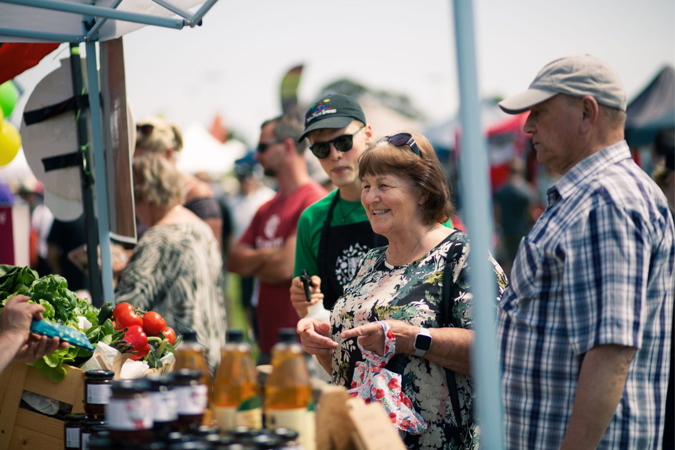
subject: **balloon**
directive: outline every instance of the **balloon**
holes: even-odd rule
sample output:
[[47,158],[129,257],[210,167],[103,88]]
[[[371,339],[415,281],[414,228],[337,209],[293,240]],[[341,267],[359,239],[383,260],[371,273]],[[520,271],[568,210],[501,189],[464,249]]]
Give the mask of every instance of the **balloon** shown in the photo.
[[19,133],[13,125],[7,121],[0,122],[0,167],[8,164],[16,157],[21,145],[21,138]]
[[0,85],[0,109],[2,110],[4,117],[8,118],[10,116],[16,105],[18,97],[18,91],[11,80]]

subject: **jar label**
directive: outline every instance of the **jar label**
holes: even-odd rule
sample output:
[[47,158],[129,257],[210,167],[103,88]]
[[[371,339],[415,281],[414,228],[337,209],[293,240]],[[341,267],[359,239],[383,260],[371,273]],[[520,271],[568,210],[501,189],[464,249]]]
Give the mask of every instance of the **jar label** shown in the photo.
[[174,390],[176,398],[178,415],[198,415],[204,413],[207,405],[208,399],[207,393],[208,389],[206,385],[201,384],[194,386],[176,386]]
[[176,399],[173,391],[167,391],[165,392],[151,392],[150,397],[152,405],[152,409],[154,422],[172,422],[177,419],[176,404]]
[[89,432],[83,432],[81,435],[81,450],[88,450],[90,449],[89,444],[89,439],[91,435]]
[[86,403],[91,404],[103,405],[107,404],[111,396],[112,392],[112,388],[110,384],[87,384],[87,390]]
[[106,408],[106,421],[110,430],[146,430],[152,428],[153,420],[152,404],[150,398],[146,396],[142,398],[124,399],[111,399]]
[[283,427],[299,432],[298,443],[306,450],[315,450],[315,424],[314,411],[310,411],[304,408],[296,408],[294,409],[279,409],[281,410],[268,409],[266,416],[266,426],[271,429]]
[[66,428],[65,445],[66,448],[80,449],[80,429],[76,428]]

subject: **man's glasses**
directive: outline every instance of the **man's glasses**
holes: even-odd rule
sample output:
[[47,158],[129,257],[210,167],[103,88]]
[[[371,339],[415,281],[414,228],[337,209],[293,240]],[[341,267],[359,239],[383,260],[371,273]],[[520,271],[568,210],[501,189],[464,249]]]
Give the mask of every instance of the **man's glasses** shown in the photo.
[[330,141],[324,142],[318,142],[310,146],[310,149],[315,156],[320,159],[324,159],[330,155],[330,146],[332,143],[336,150],[343,152],[351,150],[353,143],[353,136],[360,132],[365,126],[364,125],[352,134],[345,134],[337,137]]
[[415,141],[410,133],[399,133],[392,136],[385,136],[377,141],[378,143],[382,142],[386,142],[397,147],[409,146],[411,150],[421,158],[422,156],[420,151]]
[[286,140],[276,140],[274,141],[266,142],[264,143],[262,142],[258,144],[257,151],[259,153],[264,153],[268,148],[269,147],[273,145],[282,143]]

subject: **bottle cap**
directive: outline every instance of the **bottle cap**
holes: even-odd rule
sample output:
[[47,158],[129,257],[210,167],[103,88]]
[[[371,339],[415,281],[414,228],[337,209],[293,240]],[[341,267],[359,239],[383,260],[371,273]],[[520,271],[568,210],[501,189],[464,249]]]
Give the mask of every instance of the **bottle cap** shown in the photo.
[[196,331],[192,330],[188,330],[188,331],[183,332],[183,342],[187,342],[196,343],[198,342],[197,335]]
[[173,380],[195,379],[199,379],[202,375],[204,373],[200,370],[196,370],[186,368],[173,372]]
[[242,329],[229,329],[227,332],[227,339],[226,339],[228,343],[240,343],[244,341],[244,333]]
[[293,328],[283,328],[279,330],[279,337],[281,342],[288,343],[297,342],[297,337],[296,330]]

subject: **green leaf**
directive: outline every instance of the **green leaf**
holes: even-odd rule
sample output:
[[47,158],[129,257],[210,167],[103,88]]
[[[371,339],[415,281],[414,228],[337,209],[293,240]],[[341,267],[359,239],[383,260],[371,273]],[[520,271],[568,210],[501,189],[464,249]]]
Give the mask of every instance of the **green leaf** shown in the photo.
[[48,377],[52,382],[57,383],[61,382],[65,377],[67,373],[66,369],[60,364],[55,367],[51,367],[44,361],[44,357],[35,362],[28,364],[35,367],[41,375]]
[[107,335],[105,336],[98,341],[109,345],[111,345],[113,341],[113,335]]
[[42,313],[45,318],[52,320],[54,320],[55,310],[53,306],[48,302],[44,300],[39,300],[39,304],[45,308],[45,311]]
[[102,325],[103,332],[107,335],[111,335],[115,333],[114,327],[111,320],[107,319]]

